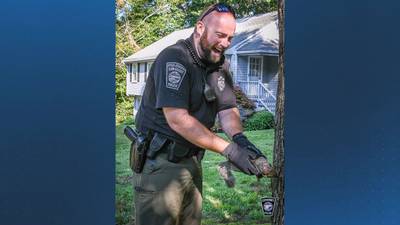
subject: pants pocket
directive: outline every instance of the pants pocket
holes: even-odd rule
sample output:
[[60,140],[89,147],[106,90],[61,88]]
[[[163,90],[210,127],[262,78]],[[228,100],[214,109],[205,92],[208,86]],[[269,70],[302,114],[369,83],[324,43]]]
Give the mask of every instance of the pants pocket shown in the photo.
[[164,188],[166,179],[168,179],[169,175],[165,173],[167,167],[166,163],[168,162],[166,160],[159,157],[155,159],[147,159],[143,169],[142,173],[138,174],[134,177],[134,188],[135,192],[145,194],[156,193],[160,191],[160,190]]

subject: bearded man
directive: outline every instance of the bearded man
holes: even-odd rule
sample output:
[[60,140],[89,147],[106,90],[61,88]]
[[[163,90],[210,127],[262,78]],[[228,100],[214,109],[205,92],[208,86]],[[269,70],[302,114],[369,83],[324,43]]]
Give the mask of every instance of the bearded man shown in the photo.
[[[202,182],[201,161],[205,149],[223,155],[232,163],[245,174],[260,176],[260,172],[253,163],[254,158],[265,157],[244,135],[233,89],[233,84],[228,63],[224,57],[224,51],[229,47],[236,29],[235,12],[229,5],[218,3],[207,8],[198,19],[193,33],[188,39],[179,41],[175,44],[166,48],[160,53],[151,67],[143,95],[140,107],[136,116],[136,129],[149,137],[149,144],[143,169],[134,175],[135,205],[135,221],[137,225],[201,225],[202,196]],[[217,114],[222,128],[229,138],[234,141],[229,142],[212,133],[210,129],[214,124]]]

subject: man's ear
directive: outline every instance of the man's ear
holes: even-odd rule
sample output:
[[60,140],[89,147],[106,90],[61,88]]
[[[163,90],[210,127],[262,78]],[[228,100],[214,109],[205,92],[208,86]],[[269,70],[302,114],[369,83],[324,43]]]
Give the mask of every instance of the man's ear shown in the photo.
[[205,25],[204,25],[203,21],[198,21],[196,24],[196,33],[200,36],[202,35],[205,29]]

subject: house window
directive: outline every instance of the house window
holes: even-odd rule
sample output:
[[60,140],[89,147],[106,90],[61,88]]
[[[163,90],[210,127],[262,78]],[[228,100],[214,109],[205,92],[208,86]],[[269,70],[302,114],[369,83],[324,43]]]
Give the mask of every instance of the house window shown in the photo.
[[136,80],[137,78],[136,82],[140,82],[140,63],[138,63],[137,66],[137,71]]
[[261,79],[262,71],[262,57],[260,57],[250,56],[249,59],[249,73],[248,71],[249,76],[249,80],[252,81],[257,81]]
[[129,81],[132,83],[138,82],[138,75],[137,68],[136,64],[129,64],[128,68],[129,76]]
[[128,64],[127,70],[128,69],[129,82],[132,82],[132,64]]

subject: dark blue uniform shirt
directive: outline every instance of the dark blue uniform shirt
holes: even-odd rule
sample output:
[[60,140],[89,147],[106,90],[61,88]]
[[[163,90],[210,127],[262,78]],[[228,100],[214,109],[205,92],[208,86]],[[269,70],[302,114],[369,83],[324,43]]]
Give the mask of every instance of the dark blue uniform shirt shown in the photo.
[[[170,128],[162,111],[162,107],[170,107],[187,109],[190,115],[194,117],[206,127],[210,129],[214,124],[217,112],[237,106],[233,88],[233,84],[229,69],[228,62],[222,57],[220,62],[215,64],[206,64],[200,59],[195,50],[192,37],[165,48],[157,57],[150,70],[139,110],[136,116],[136,126],[138,130],[145,133],[150,129],[160,133],[188,147],[196,147]],[[211,102],[207,101],[203,93],[205,82],[215,91],[216,100]]]

